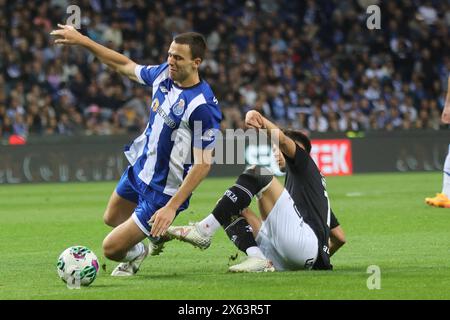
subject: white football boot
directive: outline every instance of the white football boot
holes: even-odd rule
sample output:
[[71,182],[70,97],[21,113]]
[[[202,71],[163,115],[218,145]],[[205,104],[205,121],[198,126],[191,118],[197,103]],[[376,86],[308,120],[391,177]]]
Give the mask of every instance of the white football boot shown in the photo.
[[113,271],[110,276],[116,276],[121,277],[132,276],[137,273],[139,269],[141,264],[147,256],[149,253],[149,246],[147,241],[143,241],[144,248],[144,252],[133,260],[128,262],[123,262],[118,265]]
[[199,228],[198,223],[195,223],[188,226],[170,226],[167,231],[168,235],[181,241],[189,243],[198,248],[202,249],[202,250],[206,249],[210,246],[211,242],[211,237],[205,235],[201,232]]
[[248,257],[247,259],[239,264],[234,265],[229,267],[229,271],[232,272],[274,272],[275,270],[271,261],[267,259],[264,259],[256,257]]

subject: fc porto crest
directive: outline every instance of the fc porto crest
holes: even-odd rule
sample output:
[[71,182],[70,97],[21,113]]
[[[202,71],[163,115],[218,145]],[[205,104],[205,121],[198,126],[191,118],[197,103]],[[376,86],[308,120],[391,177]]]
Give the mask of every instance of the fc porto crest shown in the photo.
[[182,99],[180,99],[174,106],[173,104],[172,110],[174,114],[174,115],[179,116],[183,113],[185,104],[185,101]]

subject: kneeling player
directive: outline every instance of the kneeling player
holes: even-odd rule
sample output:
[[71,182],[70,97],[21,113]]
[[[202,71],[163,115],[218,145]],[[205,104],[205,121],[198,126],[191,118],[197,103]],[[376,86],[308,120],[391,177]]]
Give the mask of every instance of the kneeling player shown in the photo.
[[[170,227],[168,231],[170,235],[204,249],[209,246],[213,234],[221,225],[238,248],[250,257],[242,263],[230,267],[230,271],[239,272],[251,272],[280,270],[331,269],[329,243],[332,214],[325,186],[325,181],[309,154],[311,147],[309,139],[301,133],[297,132],[282,133],[275,125],[255,111],[250,111],[246,116],[246,124],[250,127],[258,129],[267,129],[268,135],[273,139],[272,134],[279,134],[279,146],[285,160],[287,173],[285,188],[267,169],[257,166],[247,169],[238,178],[234,186],[227,190],[210,215],[200,222],[191,226]],[[340,226],[331,240],[333,253],[345,242],[344,235]],[[247,209],[253,197],[257,196],[262,221]],[[339,227],[336,219],[334,227]]]

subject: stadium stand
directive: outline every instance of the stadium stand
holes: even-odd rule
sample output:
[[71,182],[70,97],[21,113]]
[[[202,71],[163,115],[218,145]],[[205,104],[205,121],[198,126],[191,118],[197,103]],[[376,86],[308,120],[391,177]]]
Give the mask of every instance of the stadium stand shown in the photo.
[[[317,132],[334,132],[384,130],[443,129],[449,127],[440,124],[440,116],[444,103],[446,83],[450,68],[449,40],[450,22],[450,4],[446,1],[353,1],[227,0],[177,1],[115,1],[85,0],[78,3],[81,10],[82,32],[94,40],[123,53],[140,64],[158,64],[166,60],[166,52],[173,35],[193,29],[204,34],[209,45],[209,53],[202,65],[202,76],[210,82],[223,110],[222,128],[242,128],[245,111],[255,108],[280,125]],[[53,45],[49,32],[67,19],[66,9],[71,3],[65,0],[37,1],[0,1],[0,138],[7,139],[12,135],[26,137],[30,135],[107,135],[142,131],[146,123],[146,106],[150,104],[151,91],[111,72],[84,50]],[[381,29],[369,30],[366,25],[368,4],[377,3],[381,9]]]

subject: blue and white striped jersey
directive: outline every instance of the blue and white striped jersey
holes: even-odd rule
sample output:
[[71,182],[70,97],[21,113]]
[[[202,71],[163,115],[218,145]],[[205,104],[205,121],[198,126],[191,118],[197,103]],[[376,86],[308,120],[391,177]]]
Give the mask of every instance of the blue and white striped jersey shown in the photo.
[[169,77],[168,63],[154,66],[137,66],[135,71],[136,75],[141,83],[153,87],[152,103],[150,107],[149,121],[146,128],[142,134],[134,140],[132,144],[126,148],[125,154],[132,167],[132,174],[135,181],[134,186],[143,195],[148,188],[158,191],[171,196],[175,194],[192,165],[192,147],[204,149],[214,147],[215,139],[215,133],[219,128],[221,117],[221,113],[218,102],[206,81],[202,80],[198,84],[188,88],[178,87]]

